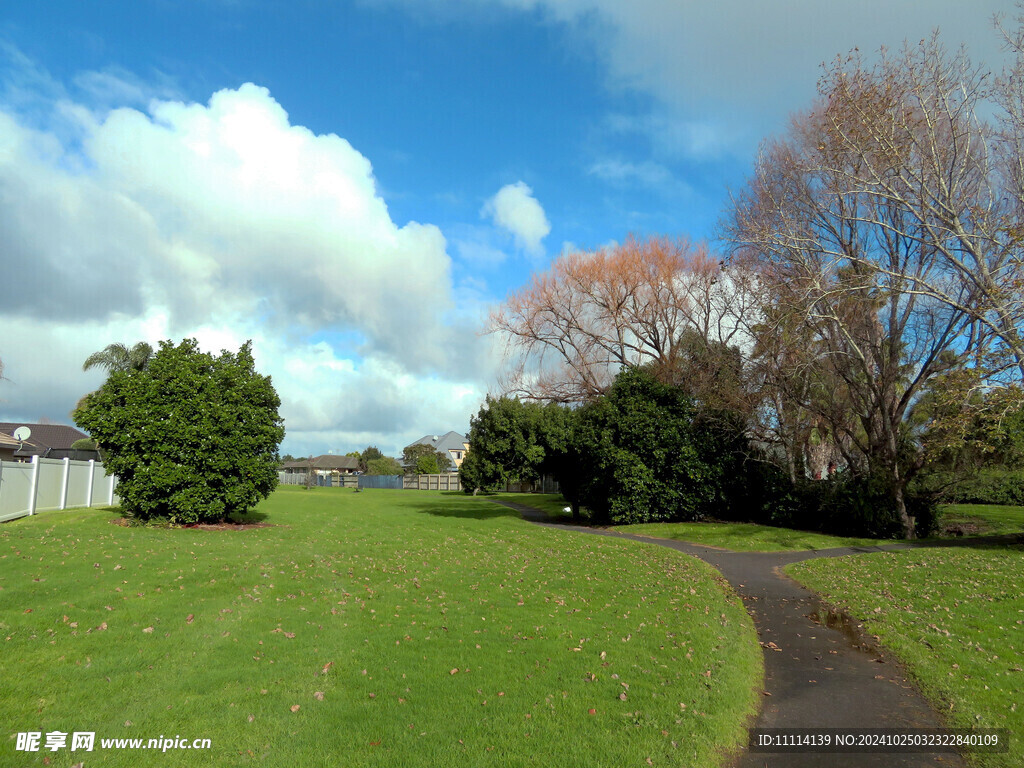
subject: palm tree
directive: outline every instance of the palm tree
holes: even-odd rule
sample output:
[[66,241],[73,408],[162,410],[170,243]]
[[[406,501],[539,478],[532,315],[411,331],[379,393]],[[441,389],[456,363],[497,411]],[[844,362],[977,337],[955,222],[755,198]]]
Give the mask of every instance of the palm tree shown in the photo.
[[83,371],[98,366],[104,368],[110,373],[117,371],[144,370],[153,356],[153,349],[147,342],[139,342],[130,348],[120,343],[112,343],[103,350],[90,355],[83,364]]

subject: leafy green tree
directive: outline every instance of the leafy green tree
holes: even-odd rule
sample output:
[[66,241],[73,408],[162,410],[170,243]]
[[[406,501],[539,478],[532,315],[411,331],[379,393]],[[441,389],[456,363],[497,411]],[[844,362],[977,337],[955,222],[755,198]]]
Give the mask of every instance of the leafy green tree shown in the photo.
[[367,474],[372,475],[399,475],[404,474],[402,465],[395,458],[380,456],[382,457],[371,459],[366,462],[367,466]]
[[464,490],[468,493],[496,488],[510,482],[531,482],[548,473],[567,480],[572,461],[567,461],[571,438],[571,409],[552,403],[523,402],[516,398],[488,396],[477,415],[471,419],[469,441],[471,446],[460,468],[460,476]]
[[375,446],[369,446],[358,456],[363,463],[369,465],[369,462],[373,460],[386,458],[382,452]]
[[101,351],[91,354],[83,364],[83,370],[88,370],[94,367],[102,367],[110,373],[121,371],[144,370],[152,359],[154,352],[152,346],[145,342],[139,342],[129,349],[126,344],[112,343]]
[[717,438],[712,424],[697,422],[694,402],[679,388],[659,382],[650,371],[639,368],[628,368],[619,373],[606,395],[580,409],[573,435],[573,449],[579,470],[577,497],[591,512],[596,521],[604,523],[630,523],[700,519],[708,513],[720,497],[724,471]]
[[452,465],[449,456],[444,452],[435,451],[432,446],[421,443],[416,443],[405,448],[403,452],[403,464],[412,474],[438,474],[448,472]]
[[269,377],[256,372],[249,341],[235,354],[223,350],[219,356],[201,352],[193,338],[176,345],[166,340],[144,369],[114,370],[101,389],[87,396],[74,413],[76,423],[89,432],[106,454],[106,470],[119,478],[118,493],[125,509],[139,518],[166,517],[179,524],[222,520],[233,514],[243,513],[277,487],[278,447],[285,433],[278,411],[280,401]]

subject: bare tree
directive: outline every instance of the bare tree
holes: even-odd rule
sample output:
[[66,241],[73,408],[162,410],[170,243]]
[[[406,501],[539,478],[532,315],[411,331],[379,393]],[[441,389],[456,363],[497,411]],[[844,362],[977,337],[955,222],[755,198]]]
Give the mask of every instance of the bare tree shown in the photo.
[[976,116],[981,97],[987,93],[985,79],[962,57],[947,58],[935,38],[895,59],[886,56],[869,70],[856,55],[828,68],[819,86],[821,99],[815,108],[794,118],[786,137],[764,145],[748,188],[734,199],[723,229],[736,248],[733,260],[756,274],[764,312],[753,331],[766,383],[764,394],[775,398],[775,425],[788,445],[791,467],[801,439],[806,443],[811,429],[828,440],[854,473],[885,473],[892,487],[906,536],[913,536],[914,522],[905,509],[904,488],[924,461],[919,448],[909,442],[905,421],[911,406],[940,375],[972,365],[987,383],[1001,379],[1010,367],[1024,371],[1024,352],[1019,331],[1024,314],[1019,253],[1010,226],[1014,204],[1006,203],[992,148],[995,134]]
[[718,260],[709,254],[706,244],[652,237],[643,241],[630,237],[624,244],[596,252],[564,254],[545,273],[535,274],[527,285],[510,295],[490,316],[489,330],[506,338],[510,363],[504,390],[527,398],[557,402],[580,402],[600,395],[623,366],[648,364],[666,377],[675,376],[692,340],[713,338],[725,346],[735,341],[741,330],[731,318],[740,297],[730,290]]
[[[929,270],[892,276],[908,282],[906,290],[933,298],[977,320],[977,333],[990,338],[988,364],[1016,368],[1013,380],[1024,374],[1024,262],[1021,258],[1022,218],[1024,211],[1024,119],[1021,51],[1014,67],[996,79],[970,61],[964,52],[950,56],[941,46],[937,34],[894,57],[884,53],[878,63],[868,68],[857,54],[828,68],[819,88],[825,100],[822,127],[829,151],[818,156],[824,170],[843,178],[848,191],[866,203],[857,214],[859,223],[913,243],[931,263]],[[890,269],[870,255],[837,253],[874,269]],[[981,117],[999,107],[994,121]]]

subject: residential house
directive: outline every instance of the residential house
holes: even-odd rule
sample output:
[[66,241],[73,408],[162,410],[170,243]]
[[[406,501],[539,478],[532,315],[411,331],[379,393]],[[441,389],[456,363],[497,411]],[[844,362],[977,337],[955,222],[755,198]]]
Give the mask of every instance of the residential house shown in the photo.
[[[318,456],[313,458],[312,465],[317,474],[324,475],[336,472],[343,474],[357,474],[359,470],[359,461],[356,457],[328,454]],[[280,469],[287,472],[306,472],[310,465],[309,458],[281,463]]]
[[14,461],[14,454],[21,446],[20,442],[9,435],[0,434],[0,461]]
[[13,452],[12,461],[31,461],[32,456],[43,458],[69,458],[75,460],[100,460],[100,453],[95,450],[75,449],[71,447],[77,440],[88,439],[88,435],[74,427],[54,424],[36,424],[20,422],[0,423],[0,435],[14,439],[13,434],[20,426],[28,427],[31,433],[29,439],[23,442],[15,441],[20,446]]
[[451,472],[457,472],[469,449],[469,443],[466,435],[451,431],[443,435],[428,435],[419,439],[405,448],[420,444],[430,445],[434,451],[448,454],[452,463]]

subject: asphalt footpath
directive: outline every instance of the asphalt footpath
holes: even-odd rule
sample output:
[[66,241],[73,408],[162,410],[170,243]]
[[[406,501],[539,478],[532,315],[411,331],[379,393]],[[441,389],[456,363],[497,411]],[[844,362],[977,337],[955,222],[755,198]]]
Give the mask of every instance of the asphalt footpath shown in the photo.
[[[877,547],[858,547],[778,553],[745,553],[585,527],[551,523],[543,512],[511,502],[497,502],[516,510],[527,520],[543,526],[662,545],[700,558],[719,570],[737,592],[755,623],[764,656],[765,676],[762,707],[753,729],[820,728],[831,736],[854,735],[855,729],[917,729],[942,727],[942,722],[894,659],[882,652],[855,621],[829,610],[809,591],[781,572],[784,565],[804,560],[907,548],[900,544]],[[875,768],[962,767],[966,764],[956,752],[895,753],[891,752],[839,752],[803,747],[797,752],[767,752],[749,748],[736,757],[734,768]]]

